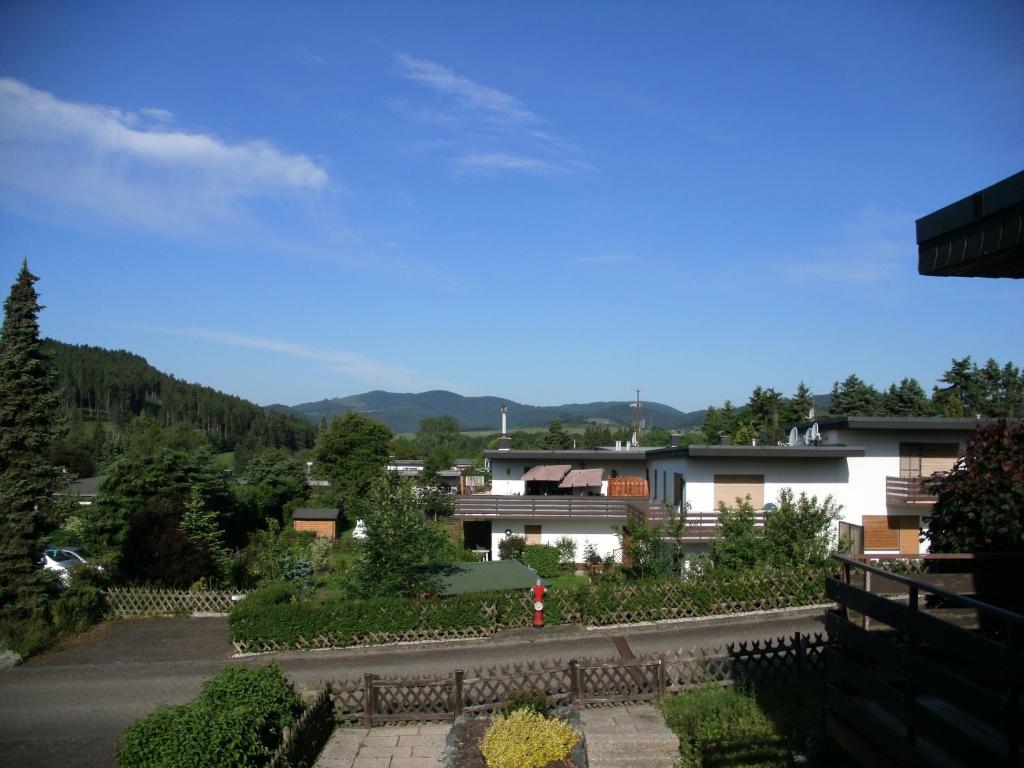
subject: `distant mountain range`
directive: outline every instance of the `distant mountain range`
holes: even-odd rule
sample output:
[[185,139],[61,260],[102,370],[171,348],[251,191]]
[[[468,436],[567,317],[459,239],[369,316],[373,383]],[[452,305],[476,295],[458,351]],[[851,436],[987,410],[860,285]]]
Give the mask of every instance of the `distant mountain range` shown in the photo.
[[[533,406],[494,396],[466,397],[449,391],[437,390],[419,393],[397,393],[375,390],[366,393],[290,406],[277,404],[265,406],[269,410],[300,416],[317,424],[324,418],[329,421],[336,416],[354,410],[386,424],[396,433],[410,433],[418,431],[420,420],[428,417],[451,416],[456,418],[464,430],[485,430],[500,431],[500,406],[508,405],[508,430],[546,426],[553,418],[559,418],[565,426],[593,421],[612,426],[629,426],[633,417],[633,404],[625,400],[551,406]],[[684,412],[660,403],[642,401],[643,413],[647,426],[671,429],[684,429],[698,427],[703,423],[705,411]]]

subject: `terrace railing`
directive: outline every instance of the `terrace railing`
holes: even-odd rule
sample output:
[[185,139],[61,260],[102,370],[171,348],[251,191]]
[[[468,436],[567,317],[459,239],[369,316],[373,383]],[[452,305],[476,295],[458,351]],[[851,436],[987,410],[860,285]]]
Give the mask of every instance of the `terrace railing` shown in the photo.
[[897,477],[887,476],[886,481],[886,499],[888,504],[895,504],[915,506],[931,506],[935,504],[937,496],[923,488],[922,481],[929,478],[915,477]]
[[[922,557],[916,565],[899,569],[928,571],[908,574],[879,558],[835,556],[842,565],[841,577],[827,579],[826,592],[840,606],[827,612],[826,625],[832,645],[825,650],[826,684],[826,727],[828,734],[867,765],[947,765],[961,760],[965,765],[1019,765],[1024,716],[1019,698],[1024,680],[1024,615],[989,600],[986,584],[998,586],[1000,574],[1012,584],[1020,583],[1021,558],[934,555]],[[987,572],[982,582],[963,572],[965,562]],[[944,563],[960,573],[936,573]],[[949,587],[959,582],[972,596]]]
[[631,514],[631,508],[647,508],[648,502],[647,497],[563,496],[512,496],[479,494],[470,496],[458,496],[454,498],[454,514],[457,518],[480,519],[507,517],[530,518],[548,518],[552,517],[569,518],[607,518],[623,521]]

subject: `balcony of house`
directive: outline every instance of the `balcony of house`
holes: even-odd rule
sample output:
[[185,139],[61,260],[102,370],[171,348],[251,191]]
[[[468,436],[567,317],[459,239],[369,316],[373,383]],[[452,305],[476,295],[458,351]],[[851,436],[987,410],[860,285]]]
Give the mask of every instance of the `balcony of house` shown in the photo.
[[647,497],[625,497],[558,495],[528,495],[516,496],[479,494],[468,496],[458,496],[454,498],[454,516],[458,519],[539,518],[603,518],[624,521],[631,515],[645,513],[649,503]]
[[[719,510],[700,511],[690,510],[686,515],[684,532],[682,538],[683,542],[698,543],[706,543],[714,536],[718,528]],[[664,506],[645,502],[645,509],[647,520],[664,524],[669,522],[669,515]],[[763,532],[765,517],[765,509],[754,510],[754,526],[757,532]]]
[[926,477],[896,477],[888,476],[886,480],[886,500],[888,504],[912,506],[933,506],[938,497],[923,487],[923,481],[931,479]]

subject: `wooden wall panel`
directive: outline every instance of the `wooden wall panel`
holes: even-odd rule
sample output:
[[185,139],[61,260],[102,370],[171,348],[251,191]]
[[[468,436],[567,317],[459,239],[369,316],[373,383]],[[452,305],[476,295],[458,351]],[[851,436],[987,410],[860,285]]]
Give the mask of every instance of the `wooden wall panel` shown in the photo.
[[898,550],[900,545],[899,532],[899,518],[882,515],[864,515],[862,521],[864,532],[864,551],[881,550]]
[[734,475],[714,474],[714,505],[716,510],[723,503],[729,507],[735,507],[737,498],[742,499],[749,495],[751,499],[751,504],[755,510],[762,509],[764,505],[764,475]]

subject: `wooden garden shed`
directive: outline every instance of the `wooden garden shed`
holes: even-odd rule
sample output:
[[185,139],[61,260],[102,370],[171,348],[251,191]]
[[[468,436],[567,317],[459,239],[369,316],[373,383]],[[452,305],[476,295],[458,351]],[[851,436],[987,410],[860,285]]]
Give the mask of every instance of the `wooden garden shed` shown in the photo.
[[312,531],[320,538],[335,539],[338,535],[338,522],[341,510],[332,508],[298,508],[292,514],[293,527],[297,531]]

